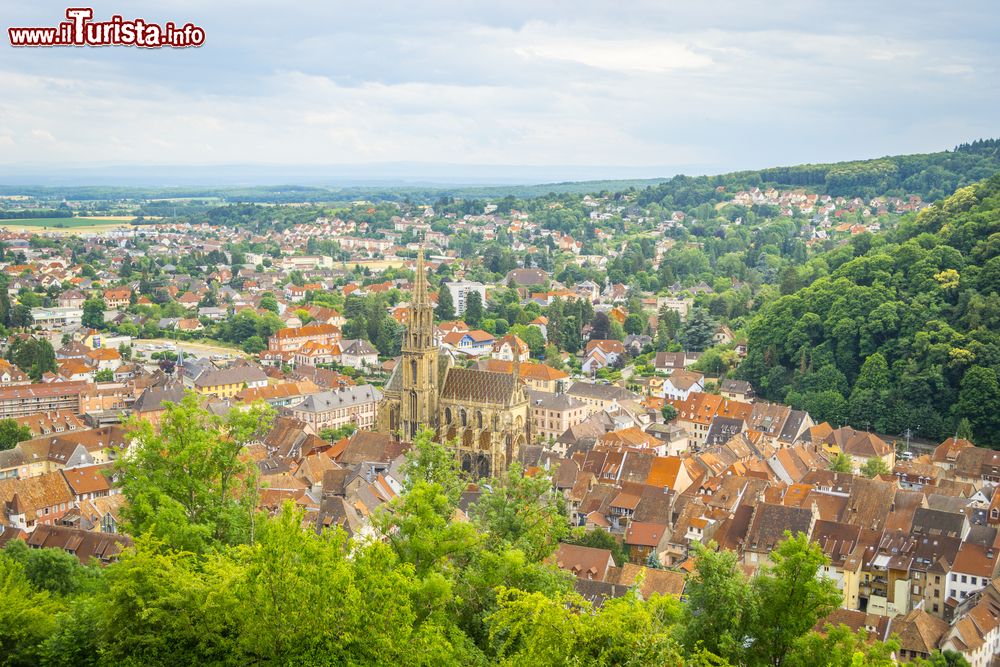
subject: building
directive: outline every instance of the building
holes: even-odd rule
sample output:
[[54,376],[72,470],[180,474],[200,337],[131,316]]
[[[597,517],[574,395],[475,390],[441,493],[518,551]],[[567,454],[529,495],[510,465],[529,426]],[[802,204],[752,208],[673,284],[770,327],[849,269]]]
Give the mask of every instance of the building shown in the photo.
[[338,428],[352,423],[360,430],[371,430],[376,426],[378,405],[382,398],[382,392],[370,385],[346,386],[336,390],[317,393],[307,396],[299,403],[288,408],[289,413],[296,419],[310,425],[316,431],[329,428]]
[[273,351],[284,352],[288,351],[292,352],[297,350],[309,341],[322,345],[333,345],[340,337],[340,328],[332,324],[318,323],[295,328],[281,329],[269,338],[268,349]]
[[384,388],[384,400],[379,409],[379,429],[410,443],[422,428],[434,430],[443,441],[453,446],[464,470],[483,476],[501,474],[531,439],[531,425],[528,395],[519,379],[516,365],[512,375],[452,367],[451,355],[441,353],[434,334],[433,309],[428,293],[422,248],[418,253],[417,270],[400,362],[395,366]]
[[38,307],[31,309],[31,313],[34,324],[45,329],[53,329],[72,326],[80,326],[82,323],[83,312],[82,308],[70,307]]
[[335,359],[343,366],[347,366],[359,370],[366,367],[373,368],[378,365],[378,352],[369,342],[361,339],[341,340],[334,348]]
[[558,394],[534,391],[529,391],[533,431],[537,442],[553,442],[569,428],[586,420],[590,413],[587,404],[566,394]]
[[[569,377],[568,373],[545,364],[525,362],[519,364],[519,376],[529,389],[540,392],[557,393],[562,392]],[[495,359],[481,359],[478,363],[478,368],[491,372],[513,374],[513,363],[509,361],[502,361]]]
[[75,413],[81,413],[81,395],[88,389],[88,382],[38,383],[0,388],[0,419],[21,417],[41,412],[60,411],[66,410]]
[[[202,369],[192,364],[183,365],[183,379],[185,386],[202,395],[212,395],[222,398],[234,398],[246,388],[261,388],[267,386],[268,382],[267,376],[260,367],[247,363],[239,363],[223,368],[216,368],[210,365]],[[189,374],[189,367],[198,370]]]
[[493,359],[510,362],[514,361],[516,355],[518,361],[523,362],[527,362],[530,356],[530,349],[527,343],[514,334],[508,334],[496,341],[493,346],[491,355]]
[[482,283],[471,281],[455,281],[444,283],[444,286],[447,287],[451,294],[454,306],[454,311],[456,316],[461,316],[466,312],[469,295],[474,292],[479,293],[482,305],[486,303],[486,288]]

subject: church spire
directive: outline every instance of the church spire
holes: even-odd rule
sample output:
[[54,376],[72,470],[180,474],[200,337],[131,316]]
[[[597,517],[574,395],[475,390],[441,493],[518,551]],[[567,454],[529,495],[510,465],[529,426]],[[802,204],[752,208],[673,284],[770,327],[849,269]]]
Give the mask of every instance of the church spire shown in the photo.
[[418,250],[416,273],[413,297],[414,306],[422,306],[428,304],[427,286],[425,272],[423,248],[421,246]]

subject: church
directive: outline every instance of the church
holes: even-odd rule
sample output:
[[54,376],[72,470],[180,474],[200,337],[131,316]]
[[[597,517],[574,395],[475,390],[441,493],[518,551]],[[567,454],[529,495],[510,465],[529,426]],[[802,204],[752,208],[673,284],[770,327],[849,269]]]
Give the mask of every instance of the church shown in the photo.
[[437,440],[454,449],[464,471],[480,478],[502,474],[530,439],[530,410],[527,392],[519,376],[519,364],[515,363],[513,375],[456,367],[451,355],[440,350],[434,334],[434,311],[428,292],[422,248],[418,254],[416,274],[400,358],[383,390],[383,399],[379,407],[379,430],[410,443],[421,428],[429,428],[436,433]]

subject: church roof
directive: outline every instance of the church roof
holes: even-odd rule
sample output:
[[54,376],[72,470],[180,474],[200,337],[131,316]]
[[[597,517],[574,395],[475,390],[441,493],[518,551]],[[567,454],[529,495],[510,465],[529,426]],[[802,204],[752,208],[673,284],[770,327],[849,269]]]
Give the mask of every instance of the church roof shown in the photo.
[[441,398],[453,400],[483,402],[501,404],[508,403],[512,398],[517,385],[513,375],[494,373],[473,369],[449,368],[441,392]]

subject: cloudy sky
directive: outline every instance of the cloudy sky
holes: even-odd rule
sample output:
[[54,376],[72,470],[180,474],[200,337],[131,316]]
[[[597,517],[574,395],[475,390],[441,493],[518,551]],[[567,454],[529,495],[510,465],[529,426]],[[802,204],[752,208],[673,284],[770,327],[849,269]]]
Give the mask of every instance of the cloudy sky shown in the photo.
[[[177,0],[167,3],[116,0],[95,5],[97,19],[116,13],[157,22],[193,22],[205,28],[208,41],[199,49],[72,48],[12,49],[4,33],[0,53],[0,170],[53,170],[94,165],[366,165],[405,164],[419,178],[424,165],[484,165],[497,169],[529,165],[533,180],[571,176],[583,165],[591,176],[660,176],[939,150],[977,137],[1000,136],[1000,4],[994,0],[941,2],[741,0],[737,1],[441,0],[398,2]],[[6,27],[56,25],[67,6],[47,0],[0,0],[0,22]]]

